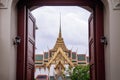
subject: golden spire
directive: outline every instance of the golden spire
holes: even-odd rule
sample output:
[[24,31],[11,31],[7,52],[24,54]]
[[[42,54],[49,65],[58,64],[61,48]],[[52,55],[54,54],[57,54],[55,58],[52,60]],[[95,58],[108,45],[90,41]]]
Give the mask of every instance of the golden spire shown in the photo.
[[57,50],[60,46],[64,51],[68,51],[68,50],[65,45],[64,42],[63,38],[62,38],[61,25],[61,12],[59,18],[60,16],[60,24],[59,22],[60,27],[59,25],[60,29],[59,27],[59,32],[57,40],[53,49],[51,50],[56,51],[57,51]]
[[59,34],[59,38],[63,37],[62,36],[61,29],[61,12],[60,14],[60,21],[59,25],[60,23]]

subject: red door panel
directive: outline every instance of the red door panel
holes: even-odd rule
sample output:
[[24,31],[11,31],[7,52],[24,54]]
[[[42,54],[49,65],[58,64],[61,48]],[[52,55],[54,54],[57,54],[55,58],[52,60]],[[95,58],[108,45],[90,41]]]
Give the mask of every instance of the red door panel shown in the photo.
[[35,47],[35,20],[31,13],[30,12],[29,10],[27,13],[27,30],[26,28],[27,32],[26,30],[27,34],[27,40],[26,38],[27,42],[25,43],[27,43],[26,52],[26,80],[34,80],[34,61]]
[[95,77],[96,72],[95,71],[95,52],[96,54],[95,49],[95,40],[94,35],[95,37],[94,30],[95,32],[94,28],[94,24],[93,15],[91,13],[89,20],[89,50],[90,64],[90,80],[96,80]]

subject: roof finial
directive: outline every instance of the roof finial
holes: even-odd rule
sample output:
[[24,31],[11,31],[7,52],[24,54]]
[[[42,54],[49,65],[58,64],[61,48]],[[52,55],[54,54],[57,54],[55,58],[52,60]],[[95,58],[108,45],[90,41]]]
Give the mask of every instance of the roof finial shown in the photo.
[[63,37],[62,36],[61,29],[61,12],[60,14],[60,21],[59,25],[60,23],[59,34],[59,38]]

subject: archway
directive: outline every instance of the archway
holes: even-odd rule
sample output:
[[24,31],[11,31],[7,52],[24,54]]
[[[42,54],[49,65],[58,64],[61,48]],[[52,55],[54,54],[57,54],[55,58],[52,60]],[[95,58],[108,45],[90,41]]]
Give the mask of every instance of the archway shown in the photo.
[[[35,21],[30,17],[29,10],[32,10],[40,6],[44,6],[42,5],[49,6],[49,5],[56,6],[56,5],[63,6],[72,6],[72,5],[76,6],[80,6],[90,11],[91,11],[92,14],[89,20],[89,28],[90,26],[89,32],[92,32],[90,33],[89,34],[89,42],[90,50],[89,48],[90,54],[90,66],[91,72],[90,70],[91,76],[91,80],[105,80],[105,74],[104,57],[104,45],[100,42],[101,38],[102,37],[104,36],[103,29],[103,5],[101,1],[99,0],[91,0],[93,1],[85,0],[59,0],[28,0],[30,1],[24,0],[20,0],[18,4],[18,36],[20,36],[22,41],[19,45],[18,47],[17,60],[17,80],[32,80],[33,76],[32,72],[30,70],[32,65],[28,67],[27,64],[29,60],[28,55],[28,47],[27,49],[28,43],[28,24],[29,26],[28,21],[29,19],[27,18],[31,18],[33,21],[33,25]],[[31,41],[34,45],[34,41],[35,40]],[[34,48],[32,48],[33,50],[34,53]],[[32,75],[29,77],[27,76]]]

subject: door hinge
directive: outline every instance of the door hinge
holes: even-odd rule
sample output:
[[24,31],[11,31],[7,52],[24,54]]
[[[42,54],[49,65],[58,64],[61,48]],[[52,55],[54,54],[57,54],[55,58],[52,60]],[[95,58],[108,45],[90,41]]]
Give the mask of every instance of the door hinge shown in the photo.
[[100,41],[103,45],[107,45],[107,40],[105,36],[102,36],[100,40]]

